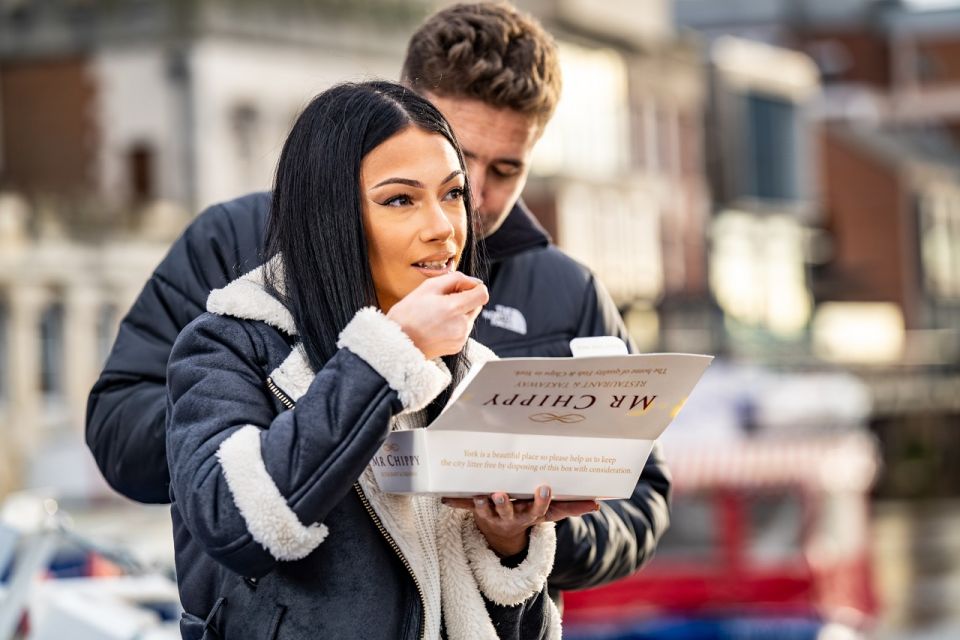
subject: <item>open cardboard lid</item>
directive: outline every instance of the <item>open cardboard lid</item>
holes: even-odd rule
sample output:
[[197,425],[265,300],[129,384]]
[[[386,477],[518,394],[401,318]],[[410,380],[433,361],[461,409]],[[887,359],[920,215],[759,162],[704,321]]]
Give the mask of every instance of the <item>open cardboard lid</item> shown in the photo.
[[712,356],[688,354],[639,354],[635,355],[604,355],[568,358],[509,358],[487,362],[472,368],[455,392],[445,410],[427,429],[436,431],[510,432],[536,435],[620,438],[655,440],[678,413],[697,382],[712,360]]

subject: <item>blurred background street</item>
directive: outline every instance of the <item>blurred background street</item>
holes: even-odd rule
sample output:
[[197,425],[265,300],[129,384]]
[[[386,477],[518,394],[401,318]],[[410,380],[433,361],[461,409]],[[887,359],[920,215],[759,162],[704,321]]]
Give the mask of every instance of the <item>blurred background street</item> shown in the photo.
[[[572,638],[960,638],[960,2],[931,0],[517,0],[514,4],[538,17],[559,42],[564,76],[563,98],[538,147],[524,199],[559,246],[592,268],[613,295],[640,350],[715,354],[719,357],[662,441],[676,481],[674,521],[655,560],[632,580],[567,598],[565,636]],[[30,591],[20,636],[40,638],[177,638],[171,614],[172,545],[168,509],[123,501],[103,482],[82,438],[86,399],[112,344],[119,322],[170,244],[197,213],[213,204],[270,186],[280,149],[294,118],[311,97],[337,81],[397,77],[407,39],[419,22],[442,3],[434,0],[0,0],[0,521],[0,601],[15,590],[18,559],[36,551],[38,572],[49,577]],[[141,578],[120,595],[93,597],[78,586],[120,578]],[[111,607],[112,620],[129,620],[130,635],[97,635],[97,607]],[[32,524],[53,518],[61,531],[45,548]]]

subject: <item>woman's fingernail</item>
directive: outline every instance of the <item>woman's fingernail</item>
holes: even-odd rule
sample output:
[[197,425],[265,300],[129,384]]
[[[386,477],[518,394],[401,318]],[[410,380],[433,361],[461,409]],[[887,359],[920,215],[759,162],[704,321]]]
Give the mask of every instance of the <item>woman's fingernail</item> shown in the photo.
[[550,488],[547,486],[543,486],[542,488],[541,486],[539,493],[541,498],[548,498],[550,495]]
[[479,507],[483,507],[486,502],[486,498],[475,498],[474,501],[476,506]]
[[479,284],[483,284],[483,280],[479,278],[470,276],[468,276],[470,279],[478,283]]
[[505,503],[505,499],[503,495],[499,495],[494,498],[494,502],[498,505],[502,505]]

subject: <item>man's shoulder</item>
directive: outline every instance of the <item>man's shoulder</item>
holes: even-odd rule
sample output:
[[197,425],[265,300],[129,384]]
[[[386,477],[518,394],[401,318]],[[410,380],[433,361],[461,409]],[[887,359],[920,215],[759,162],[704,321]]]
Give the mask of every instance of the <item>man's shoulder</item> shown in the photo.
[[265,222],[270,208],[272,196],[270,192],[255,192],[227,201],[211,205],[202,211],[189,226],[186,233],[203,233],[215,228],[228,227],[235,230],[247,228],[261,230]]
[[594,330],[597,303],[604,294],[590,269],[555,246],[549,245],[525,250],[502,260],[490,291],[490,299],[477,322],[477,339],[502,357],[519,356],[566,357],[570,355],[569,340],[585,335],[606,335],[612,332],[605,325]]
[[258,192],[208,207],[192,221],[172,247],[155,272],[169,281],[178,283],[179,287],[193,290],[198,305],[210,290],[221,286],[262,262],[261,253],[271,199],[270,192]]

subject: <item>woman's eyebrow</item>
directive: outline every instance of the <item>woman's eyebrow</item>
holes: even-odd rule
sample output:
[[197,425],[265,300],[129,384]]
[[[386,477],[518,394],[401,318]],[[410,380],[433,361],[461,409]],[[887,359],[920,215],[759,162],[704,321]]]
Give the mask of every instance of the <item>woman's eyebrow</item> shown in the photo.
[[424,188],[422,183],[416,180],[397,177],[391,177],[373,186],[374,189],[389,184],[401,184],[421,189]]
[[463,174],[463,170],[455,170],[446,177],[441,181],[441,184],[445,184],[457,176]]
[[[375,189],[390,184],[401,184],[420,189],[424,189],[424,185],[419,181],[411,179],[398,177],[391,177],[380,182],[372,187]],[[443,179],[440,184],[445,184],[457,176],[463,174],[463,170],[455,170]]]

